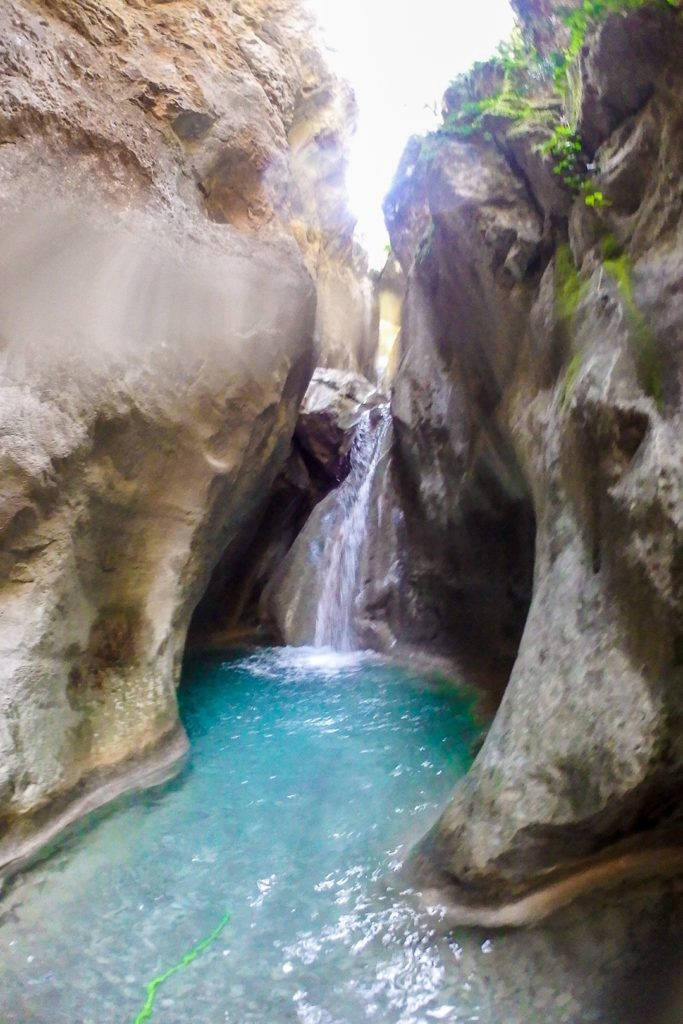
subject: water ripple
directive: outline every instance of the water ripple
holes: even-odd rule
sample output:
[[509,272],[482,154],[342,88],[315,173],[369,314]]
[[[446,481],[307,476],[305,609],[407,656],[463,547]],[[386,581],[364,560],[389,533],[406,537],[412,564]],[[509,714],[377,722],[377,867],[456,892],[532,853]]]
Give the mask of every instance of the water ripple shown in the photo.
[[451,947],[435,935],[433,918],[392,887],[392,875],[412,840],[431,823],[465,764],[476,731],[466,698],[365,653],[340,654],[318,649],[274,649],[228,661],[214,657],[196,661],[187,667],[180,705],[193,749],[185,775],[160,790],[123,799],[113,812],[78,830],[53,856],[14,883],[0,928],[0,978],[3,1024],[130,1024],[144,999],[144,985],[215,927],[216,919],[229,908],[233,918],[218,942],[159,991],[158,1024],[297,1024],[428,1024],[429,1020],[465,1021],[473,1002]]

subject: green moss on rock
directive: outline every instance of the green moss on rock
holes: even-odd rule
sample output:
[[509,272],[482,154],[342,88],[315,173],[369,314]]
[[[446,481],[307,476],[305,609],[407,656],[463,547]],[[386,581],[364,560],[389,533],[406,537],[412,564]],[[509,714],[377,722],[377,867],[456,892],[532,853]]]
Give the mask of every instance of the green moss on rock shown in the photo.
[[639,383],[645,393],[654,399],[660,410],[663,403],[663,369],[660,356],[657,350],[654,335],[644,316],[638,307],[635,299],[630,261],[626,253],[604,261],[604,268],[616,282],[619,290],[629,322]]
[[563,244],[558,247],[555,256],[555,307],[558,320],[566,323],[572,320],[586,288],[586,283],[581,279],[569,245]]
[[[579,304],[587,288],[587,284],[581,277],[577,268],[569,245],[565,243],[558,247],[555,256],[555,309],[557,320],[565,336],[565,342],[569,344],[571,326]],[[583,360],[583,352],[575,352],[567,365],[560,389],[560,405],[563,410],[567,407]]]
[[560,390],[560,405],[563,410],[567,408],[583,361],[583,352],[577,352],[573,356],[567,366]]

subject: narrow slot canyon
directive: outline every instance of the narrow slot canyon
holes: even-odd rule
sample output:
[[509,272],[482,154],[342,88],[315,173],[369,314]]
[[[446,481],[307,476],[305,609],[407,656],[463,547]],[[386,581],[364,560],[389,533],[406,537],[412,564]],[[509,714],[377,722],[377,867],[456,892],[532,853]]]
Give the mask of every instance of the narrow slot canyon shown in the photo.
[[431,1024],[681,1024],[683,950],[683,12],[679,0],[485,1],[480,12],[339,8],[322,0],[71,0],[8,0],[0,5],[0,451],[0,1024]]

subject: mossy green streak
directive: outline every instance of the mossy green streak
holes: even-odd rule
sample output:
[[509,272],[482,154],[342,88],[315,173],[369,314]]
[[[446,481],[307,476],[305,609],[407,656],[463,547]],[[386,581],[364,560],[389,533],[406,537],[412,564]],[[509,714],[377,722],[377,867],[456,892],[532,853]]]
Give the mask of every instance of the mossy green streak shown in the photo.
[[[563,19],[569,31],[569,41],[566,48],[543,58],[518,29],[509,41],[500,45],[496,53],[487,64],[475,64],[471,72],[452,82],[450,86],[472,90],[473,74],[487,66],[502,72],[503,86],[489,95],[464,102],[456,109],[450,111],[433,137],[454,136],[464,138],[478,134],[488,140],[492,137],[487,125],[487,116],[503,118],[516,127],[527,124],[547,138],[537,146],[538,152],[552,159],[555,172],[570,192],[581,195],[589,208],[598,209],[612,205],[609,197],[596,187],[589,174],[583,140],[576,130],[576,114],[560,115],[561,107],[568,105],[572,72],[589,32],[612,14],[624,14],[643,7],[680,8],[682,0],[584,0],[581,5],[564,13]],[[535,100],[539,84],[545,82],[546,101]]]
[[[587,288],[586,282],[581,279],[568,243],[558,246],[555,256],[555,312],[560,325],[567,332],[573,321],[578,306]],[[563,409],[567,406],[582,363],[583,354],[576,351],[568,363],[560,390],[560,404]]]
[[576,267],[572,253],[568,244],[558,246],[555,257],[555,303],[557,316],[560,321],[572,321],[577,308],[586,288],[586,283],[582,280]]
[[663,370],[660,357],[657,351],[652,330],[638,307],[635,299],[630,261],[626,253],[604,261],[604,268],[615,280],[619,290],[629,322],[630,330],[634,345],[636,366],[639,382],[646,394],[652,397],[660,410],[663,404]]

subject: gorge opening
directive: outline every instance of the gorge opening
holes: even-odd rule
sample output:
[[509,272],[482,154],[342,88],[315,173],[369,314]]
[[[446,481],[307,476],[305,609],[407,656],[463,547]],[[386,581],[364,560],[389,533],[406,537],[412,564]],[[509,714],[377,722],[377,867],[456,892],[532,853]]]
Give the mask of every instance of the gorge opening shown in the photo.
[[[0,7],[0,460],[0,1019],[8,1024],[173,1022],[451,1024],[678,1023],[683,871],[681,309],[683,8],[678,0],[515,0],[516,28],[501,47],[494,6],[406,9],[330,4],[326,13],[342,34],[334,56],[324,49],[310,8],[298,0],[208,0],[204,4],[114,0],[6,0]],[[469,70],[460,61],[458,16],[491,39]],[[382,208],[390,243],[372,241],[359,202]],[[419,103],[413,73],[442,78]]]

